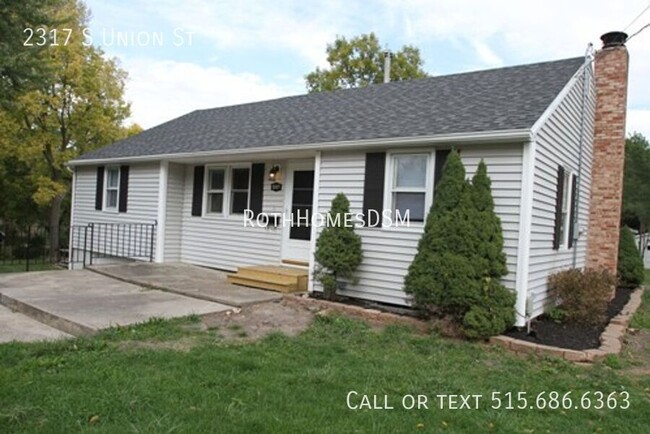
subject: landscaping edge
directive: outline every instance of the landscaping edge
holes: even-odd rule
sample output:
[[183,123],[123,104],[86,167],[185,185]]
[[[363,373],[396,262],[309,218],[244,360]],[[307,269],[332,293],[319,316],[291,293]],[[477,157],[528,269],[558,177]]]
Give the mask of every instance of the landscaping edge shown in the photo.
[[504,348],[517,354],[533,354],[554,356],[562,358],[568,361],[580,363],[592,363],[603,359],[609,355],[615,355],[621,352],[623,339],[630,321],[642,302],[644,287],[639,287],[630,294],[630,298],[619,314],[613,317],[601,335],[600,340],[601,344],[599,348],[583,350],[574,350],[534,343],[501,335],[490,338],[490,343]]

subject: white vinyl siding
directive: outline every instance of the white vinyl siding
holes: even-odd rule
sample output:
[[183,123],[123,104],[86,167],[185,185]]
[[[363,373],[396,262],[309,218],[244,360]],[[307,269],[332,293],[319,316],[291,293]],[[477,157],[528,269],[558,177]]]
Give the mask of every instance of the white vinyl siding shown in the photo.
[[158,194],[160,166],[158,162],[153,163],[139,164],[130,165],[129,178],[127,212],[121,213],[111,213],[95,210],[95,205],[97,174],[97,166],[79,166],[75,168],[75,191],[74,200],[73,225],[86,225],[90,223],[144,223],[151,224],[156,221],[158,213]]
[[[343,294],[359,298],[401,305],[409,305],[410,301],[403,291],[403,281],[417,249],[417,244],[423,231],[422,224],[418,227],[404,228],[357,228],[357,232],[361,235],[364,259],[356,274],[359,279],[358,285],[349,285]],[[522,145],[484,145],[480,146],[460,148],[462,159],[466,167],[468,177],[472,177],[482,157],[485,161],[491,178],[496,211],[502,221],[509,274],[503,280],[505,285],[514,290],[517,259],[522,165]],[[331,201],[338,192],[346,193],[351,205],[351,212],[358,213],[362,212],[365,162],[365,153],[361,152],[323,152],[321,156],[320,177],[318,200],[318,212],[325,213],[330,209]],[[433,152],[434,147],[421,149],[424,152]],[[433,180],[433,174],[429,172],[428,176]],[[321,290],[317,283],[315,290]]]
[[[185,177],[182,213],[182,221],[181,262],[234,271],[240,266],[278,264],[280,259],[282,228],[244,227],[244,215],[214,215],[206,214],[201,217],[191,215],[194,166],[188,164],[185,168]],[[263,202],[263,211],[269,213],[284,212],[284,189],[275,193],[271,189],[268,174],[273,165],[279,164],[285,169],[286,163],[275,161],[271,162],[267,161],[265,167]],[[232,164],[231,167],[245,167],[240,164]],[[250,162],[242,162],[246,167],[250,167]]]
[[182,221],[184,194],[185,172],[185,166],[180,164],[170,163],[168,169],[168,177],[166,209],[165,238],[165,249],[164,262],[175,262],[180,261],[181,255],[182,225]]
[[[573,266],[574,248],[577,252],[577,267],[584,267],[587,241],[588,211],[590,195],[594,112],[595,108],[595,90],[592,77],[590,81],[589,95],[584,116],[584,143],[579,194],[577,235],[581,233],[580,237],[571,249],[567,249],[567,234],[558,250],[553,250],[557,186],[557,175],[558,165],[562,165],[567,173],[579,174],[579,150],[583,97],[582,73],[579,75],[562,101],[539,129],[536,136],[536,147],[533,189],[533,203],[531,229],[529,274],[527,293],[532,305],[531,317],[539,316],[551,301],[547,288],[547,279],[550,274]],[[569,182],[565,187],[570,192],[571,186]],[[564,232],[568,232],[569,222]]]

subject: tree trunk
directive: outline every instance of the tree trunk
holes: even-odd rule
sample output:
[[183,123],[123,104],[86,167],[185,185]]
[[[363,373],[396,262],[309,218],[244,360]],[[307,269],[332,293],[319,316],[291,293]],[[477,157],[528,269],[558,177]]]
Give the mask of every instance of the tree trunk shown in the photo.
[[58,262],[59,258],[60,240],[60,230],[61,208],[64,197],[64,195],[57,195],[53,200],[51,205],[49,219],[50,257],[53,261]]

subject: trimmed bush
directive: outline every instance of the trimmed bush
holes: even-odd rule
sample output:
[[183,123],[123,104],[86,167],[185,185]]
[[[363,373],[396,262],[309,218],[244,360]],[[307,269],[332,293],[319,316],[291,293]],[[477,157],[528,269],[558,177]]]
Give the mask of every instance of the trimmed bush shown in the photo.
[[566,322],[584,325],[598,325],[604,322],[608,303],[612,295],[612,291],[616,283],[616,278],[610,273],[604,270],[600,271],[592,270],[569,269],[549,276],[549,288],[556,298],[556,302],[562,309]]
[[346,217],[350,212],[349,202],[345,194],[339,193],[332,201],[331,209],[328,214],[328,226],[323,229],[316,243],[315,258],[319,265],[315,275],[322,285],[327,298],[332,299],[343,280],[353,279],[355,271],[362,261],[361,237],[355,233],[354,226],[350,224],[346,225]]
[[432,207],[428,215],[424,232],[418,244],[418,250],[405,279],[404,291],[412,295],[415,305],[427,314],[451,314],[463,328],[469,338],[485,338],[502,332],[513,324],[515,296],[499,282],[507,272],[500,219],[495,214],[490,182],[485,164],[481,162],[471,184],[465,178],[465,169],[457,152],[452,150],[445,165]]
[[636,244],[632,231],[626,226],[621,228],[620,234],[617,271],[619,282],[622,286],[629,287],[637,287],[644,281],[644,266],[643,261]]

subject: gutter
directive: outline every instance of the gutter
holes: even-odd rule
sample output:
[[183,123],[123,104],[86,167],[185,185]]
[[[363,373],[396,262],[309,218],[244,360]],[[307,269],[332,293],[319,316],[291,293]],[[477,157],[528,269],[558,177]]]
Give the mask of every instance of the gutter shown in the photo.
[[502,143],[531,141],[531,131],[527,129],[516,129],[514,130],[501,130],[471,133],[458,133],[424,136],[377,139],[367,139],[347,141],[326,142],[290,145],[281,145],[253,148],[160,154],[141,156],[89,159],[78,159],[69,161],[67,165],[71,167],[124,162],[147,162],[163,160],[171,160],[239,155],[245,155],[268,152],[286,152],[311,150],[315,151],[345,149],[359,149],[375,147],[388,147],[398,145],[425,145],[441,143],[449,144],[472,143],[490,143],[497,142]]

